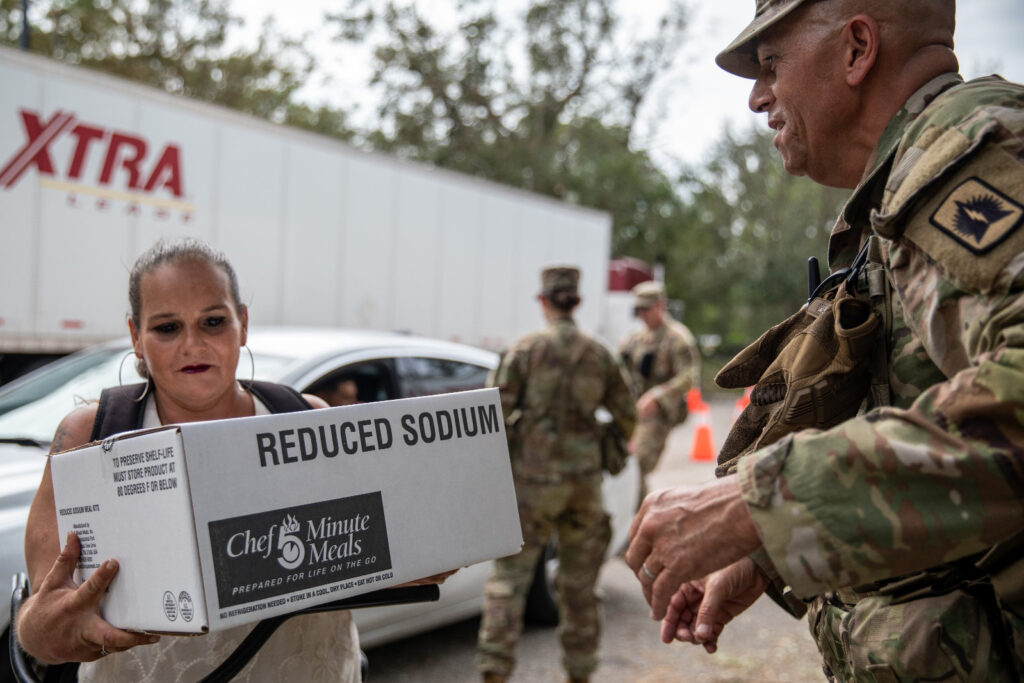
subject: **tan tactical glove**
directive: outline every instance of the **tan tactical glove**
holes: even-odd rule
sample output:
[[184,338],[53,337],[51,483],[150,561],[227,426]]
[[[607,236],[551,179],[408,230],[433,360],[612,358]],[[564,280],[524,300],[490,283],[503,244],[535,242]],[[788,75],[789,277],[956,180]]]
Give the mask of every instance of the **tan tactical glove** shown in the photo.
[[740,456],[772,443],[789,433],[809,428],[825,429],[856,415],[869,388],[871,351],[875,342],[879,318],[868,303],[849,294],[845,282],[824,297],[816,298],[794,315],[769,330],[721,369],[714,381],[723,388],[741,388],[754,385],[749,404],[734,424],[718,457],[717,476],[723,476],[733,471]]

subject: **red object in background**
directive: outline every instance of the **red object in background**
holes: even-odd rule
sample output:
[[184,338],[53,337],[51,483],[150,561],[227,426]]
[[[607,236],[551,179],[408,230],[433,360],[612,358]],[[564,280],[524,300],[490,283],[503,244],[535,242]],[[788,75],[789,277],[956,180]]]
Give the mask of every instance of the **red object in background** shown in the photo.
[[644,261],[630,257],[624,257],[616,259],[612,259],[609,264],[608,292],[621,292],[630,291],[636,284],[652,280],[653,276],[650,266]]
[[704,404],[700,388],[694,387],[687,391],[686,396],[687,409],[688,413],[694,413],[699,412]]

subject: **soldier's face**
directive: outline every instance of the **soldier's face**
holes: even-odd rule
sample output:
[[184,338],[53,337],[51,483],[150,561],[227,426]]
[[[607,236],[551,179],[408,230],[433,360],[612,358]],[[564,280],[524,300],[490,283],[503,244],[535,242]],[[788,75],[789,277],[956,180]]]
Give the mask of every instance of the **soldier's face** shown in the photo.
[[635,309],[636,316],[642,320],[649,329],[656,329],[662,322],[662,318],[664,307],[664,303],[659,303],[647,307]]
[[823,184],[836,185],[840,181],[834,177],[843,142],[841,127],[845,119],[842,72],[837,68],[838,51],[835,42],[835,31],[826,25],[801,18],[786,22],[768,31],[758,44],[757,51],[760,73],[753,86],[749,101],[750,108],[757,113],[767,113],[769,127],[776,131],[773,143],[780,154],[787,172],[794,175],[806,175]]

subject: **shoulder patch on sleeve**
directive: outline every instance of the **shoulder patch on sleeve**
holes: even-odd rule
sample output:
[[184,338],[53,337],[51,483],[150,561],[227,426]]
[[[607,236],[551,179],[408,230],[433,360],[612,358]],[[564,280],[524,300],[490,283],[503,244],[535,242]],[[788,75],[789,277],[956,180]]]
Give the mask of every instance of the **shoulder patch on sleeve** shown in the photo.
[[930,222],[976,255],[986,254],[999,245],[1020,227],[1024,209],[1021,205],[979,178],[972,177],[963,181],[950,192],[930,217]]
[[956,173],[921,206],[908,215],[903,236],[914,243],[945,270],[953,284],[966,291],[987,292],[1006,280],[1001,274],[1024,249],[1024,165],[1002,149],[990,145],[980,152],[962,169]]

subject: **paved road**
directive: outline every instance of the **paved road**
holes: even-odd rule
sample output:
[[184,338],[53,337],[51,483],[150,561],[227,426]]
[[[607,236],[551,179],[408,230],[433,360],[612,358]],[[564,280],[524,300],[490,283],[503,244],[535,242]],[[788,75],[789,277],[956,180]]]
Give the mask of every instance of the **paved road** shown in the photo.
[[[602,645],[602,664],[592,679],[593,683],[664,683],[678,681],[823,681],[817,652],[808,634],[805,620],[795,621],[765,597],[726,628],[715,656],[695,647],[681,644],[665,645],[660,642],[658,624],[652,621],[636,580],[624,562],[615,558],[603,568],[599,586],[605,623]],[[479,619],[472,619],[426,634],[370,650],[370,683],[431,682],[471,683],[480,680],[474,666],[475,643]],[[565,681],[556,633],[552,628],[528,627],[519,646],[517,668],[511,680],[515,682]],[[713,463],[695,462],[690,458],[696,420],[692,418],[672,433],[666,453],[651,479],[652,488],[699,483],[713,478]],[[712,402],[711,431],[716,446],[720,446],[734,413],[734,403],[727,400]]]

